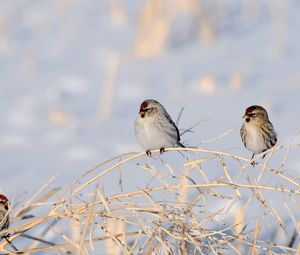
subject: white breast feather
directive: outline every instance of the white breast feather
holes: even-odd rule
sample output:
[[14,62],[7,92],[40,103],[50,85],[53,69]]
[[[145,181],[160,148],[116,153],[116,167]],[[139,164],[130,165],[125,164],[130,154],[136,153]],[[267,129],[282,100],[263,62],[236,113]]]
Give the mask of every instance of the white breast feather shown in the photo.
[[[166,127],[169,131],[175,129],[171,127],[171,122],[170,124],[168,120],[164,121],[164,124],[165,128],[162,128],[162,126],[157,124],[157,120],[153,118],[142,118],[138,117],[136,121],[135,126],[135,132],[137,139],[141,146],[145,148],[146,149],[150,149],[150,150],[163,148],[174,147],[177,143],[177,139],[175,139],[176,135],[171,136],[167,133],[166,132]],[[170,125],[170,129],[168,129],[168,125]]]
[[250,123],[245,123],[245,126],[247,134],[245,138],[246,142],[247,149],[248,149],[254,153],[257,154],[261,153],[267,149],[267,147],[266,145],[263,137],[262,134],[257,126],[253,125]]

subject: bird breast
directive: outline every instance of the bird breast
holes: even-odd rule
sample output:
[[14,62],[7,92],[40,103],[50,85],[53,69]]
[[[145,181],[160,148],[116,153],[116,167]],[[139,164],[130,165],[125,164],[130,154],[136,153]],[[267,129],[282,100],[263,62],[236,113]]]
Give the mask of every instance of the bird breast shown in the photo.
[[169,147],[174,147],[177,143],[177,135],[176,130],[168,120],[159,119],[155,118],[146,117],[144,118],[137,118],[135,126],[135,131],[138,141],[144,148],[152,150],[153,149],[157,149]]
[[245,138],[245,142],[247,149],[248,149],[254,153],[257,154],[261,153],[267,149],[268,149],[266,145],[265,140],[262,133],[260,128],[257,126],[250,123],[252,122],[248,123],[245,123],[245,131],[246,133]]

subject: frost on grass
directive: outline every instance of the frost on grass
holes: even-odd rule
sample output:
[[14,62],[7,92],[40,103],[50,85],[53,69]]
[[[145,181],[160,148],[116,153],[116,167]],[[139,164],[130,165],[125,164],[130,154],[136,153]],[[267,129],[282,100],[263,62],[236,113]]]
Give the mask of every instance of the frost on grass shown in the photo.
[[[81,175],[69,185],[60,189],[51,187],[55,181],[51,180],[42,187],[30,200],[20,204],[12,205],[10,213],[12,224],[8,231],[12,234],[7,240],[3,239],[0,245],[1,252],[11,254],[29,253],[66,254],[137,254],[289,254],[299,252],[298,238],[299,200],[300,195],[299,180],[285,173],[286,156],[279,160],[285,148],[275,147],[268,155],[265,160],[253,167],[248,159],[225,152],[191,148],[170,149],[162,156],[156,151],[151,159],[143,153],[130,153],[115,157],[102,163]],[[106,186],[114,186],[110,195],[106,193]]]

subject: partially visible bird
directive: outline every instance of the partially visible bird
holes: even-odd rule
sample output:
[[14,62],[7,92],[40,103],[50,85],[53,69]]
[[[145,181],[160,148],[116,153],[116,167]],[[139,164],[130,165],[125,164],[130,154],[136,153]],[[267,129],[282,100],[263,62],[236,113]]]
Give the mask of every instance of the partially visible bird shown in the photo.
[[[9,202],[5,195],[0,194],[0,231],[7,229],[8,229],[9,225],[9,217],[8,213],[9,209]],[[7,236],[7,234],[0,236],[0,238],[3,238]]]
[[[253,153],[251,159],[253,159],[255,154],[259,154],[273,147],[277,142],[277,134],[272,124],[269,120],[267,111],[261,106],[254,105],[247,108],[243,117],[245,120],[240,130],[241,138],[246,148]],[[252,162],[253,166],[256,162]],[[266,156],[264,154],[263,158]]]
[[147,99],[142,102],[140,106],[139,115],[135,122],[135,134],[140,145],[145,148],[148,156],[151,156],[151,150],[160,149],[160,153],[164,152],[166,147],[173,147],[177,146],[181,147],[185,147],[180,141],[180,135],[179,131],[177,127],[165,109],[160,103],[155,100],[151,99]]

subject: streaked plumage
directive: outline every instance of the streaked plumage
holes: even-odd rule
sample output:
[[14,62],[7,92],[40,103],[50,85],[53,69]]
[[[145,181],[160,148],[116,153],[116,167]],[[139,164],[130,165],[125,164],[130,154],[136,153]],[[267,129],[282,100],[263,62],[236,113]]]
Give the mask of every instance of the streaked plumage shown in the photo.
[[140,145],[145,148],[148,155],[151,155],[150,150],[160,149],[161,153],[168,147],[173,147],[177,146],[184,147],[180,142],[180,136],[179,131],[172,119],[165,109],[160,103],[152,99],[148,99],[143,101],[140,107],[139,116],[136,120],[135,125],[135,134]]
[[247,108],[243,117],[245,120],[241,128],[240,132],[242,140],[246,148],[253,153],[252,158],[257,154],[264,152],[272,147],[276,144],[277,140],[277,135],[272,124],[269,120],[267,112],[263,107],[256,105]]
[[[9,225],[9,221],[8,208],[9,203],[8,200],[4,195],[0,194],[0,231],[7,229],[8,229]],[[7,234],[0,236],[0,238],[2,238]]]

